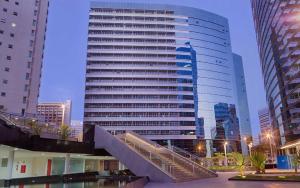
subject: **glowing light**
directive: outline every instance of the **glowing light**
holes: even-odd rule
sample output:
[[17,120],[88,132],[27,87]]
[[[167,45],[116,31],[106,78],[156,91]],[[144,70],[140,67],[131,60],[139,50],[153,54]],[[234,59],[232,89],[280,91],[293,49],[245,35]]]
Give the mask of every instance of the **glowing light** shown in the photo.
[[200,144],[198,147],[198,150],[202,150],[202,148]]

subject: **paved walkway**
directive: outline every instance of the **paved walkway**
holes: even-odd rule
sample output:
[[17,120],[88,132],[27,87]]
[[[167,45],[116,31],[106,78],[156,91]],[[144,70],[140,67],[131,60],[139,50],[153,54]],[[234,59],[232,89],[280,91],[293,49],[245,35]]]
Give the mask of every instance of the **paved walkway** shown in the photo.
[[300,188],[300,184],[299,182],[293,183],[289,183],[267,182],[262,182],[246,181],[248,182],[242,181],[228,181],[228,177],[229,178],[237,174],[238,173],[219,173],[219,177],[218,178],[214,178],[189,182],[179,183],[175,184],[173,183],[149,183],[144,187],[147,188],[203,188],[255,188]]

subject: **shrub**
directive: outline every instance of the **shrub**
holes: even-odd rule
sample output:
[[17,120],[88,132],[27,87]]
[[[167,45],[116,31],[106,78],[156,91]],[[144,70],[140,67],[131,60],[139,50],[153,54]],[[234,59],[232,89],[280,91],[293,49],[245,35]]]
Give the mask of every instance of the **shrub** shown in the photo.
[[264,173],[265,173],[265,165],[266,159],[267,159],[265,154],[261,152],[253,152],[250,158],[251,161],[253,166],[255,167],[256,171],[257,174]]
[[232,154],[232,158],[235,163],[237,167],[240,172],[240,175],[243,176],[244,176],[245,169],[247,162],[246,158],[240,153],[236,152],[233,152]]

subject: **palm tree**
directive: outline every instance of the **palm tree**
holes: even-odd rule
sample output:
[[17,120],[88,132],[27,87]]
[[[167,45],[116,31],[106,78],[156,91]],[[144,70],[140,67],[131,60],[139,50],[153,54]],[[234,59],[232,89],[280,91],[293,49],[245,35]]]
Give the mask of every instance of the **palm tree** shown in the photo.
[[71,127],[70,129],[69,125],[63,124],[59,127],[59,135],[61,140],[67,140],[69,137],[71,133]]
[[298,167],[300,163],[300,152],[297,152],[297,153],[293,155],[292,162],[293,166],[295,170],[295,173],[298,173]]
[[253,165],[256,169],[256,173],[258,174],[263,173],[265,173],[265,163],[267,159],[266,155],[264,153],[256,151],[257,152],[253,152],[250,158],[251,161]]
[[232,158],[240,172],[240,175],[243,176],[245,175],[245,169],[247,162],[246,158],[240,153],[236,152],[232,152],[234,153],[230,153],[232,154]]

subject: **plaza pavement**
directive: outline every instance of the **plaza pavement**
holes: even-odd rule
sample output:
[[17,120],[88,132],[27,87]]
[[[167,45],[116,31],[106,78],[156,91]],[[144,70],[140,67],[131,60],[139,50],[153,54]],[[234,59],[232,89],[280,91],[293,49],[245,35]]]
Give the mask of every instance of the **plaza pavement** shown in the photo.
[[299,182],[283,183],[273,182],[241,181],[228,181],[228,178],[235,176],[238,173],[218,173],[219,177],[207,179],[188,182],[180,183],[157,183],[151,182],[146,185],[145,188],[300,188],[300,184]]

